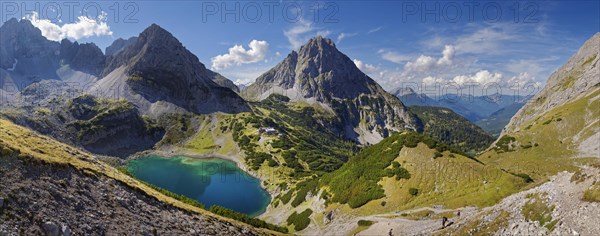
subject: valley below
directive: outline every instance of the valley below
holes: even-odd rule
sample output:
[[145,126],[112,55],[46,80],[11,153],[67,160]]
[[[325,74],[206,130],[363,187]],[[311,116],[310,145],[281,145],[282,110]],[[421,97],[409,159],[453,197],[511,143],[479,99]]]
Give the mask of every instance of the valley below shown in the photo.
[[[104,51],[92,43],[48,40],[28,19],[11,19],[1,26],[0,84],[19,84],[10,95],[10,101],[0,103],[0,235],[436,235],[599,235],[600,227],[600,32],[594,34],[549,79],[536,95],[514,96],[498,93],[487,96],[465,97],[458,101],[435,100],[411,88],[387,88],[365,73],[366,68],[342,52],[337,41],[321,36],[312,36],[243,88],[207,66],[170,32],[153,23],[135,37],[116,40]],[[446,45],[440,60],[420,56],[433,67],[448,64],[454,48]],[[84,83],[91,86],[71,86],[71,82]]]

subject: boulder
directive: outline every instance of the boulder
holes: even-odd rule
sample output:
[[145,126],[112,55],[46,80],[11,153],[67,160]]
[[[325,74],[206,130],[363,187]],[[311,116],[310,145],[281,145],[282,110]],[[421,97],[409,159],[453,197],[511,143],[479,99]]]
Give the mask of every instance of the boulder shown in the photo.
[[46,235],[53,236],[59,236],[60,234],[60,230],[58,226],[54,223],[49,221],[43,224],[42,227]]

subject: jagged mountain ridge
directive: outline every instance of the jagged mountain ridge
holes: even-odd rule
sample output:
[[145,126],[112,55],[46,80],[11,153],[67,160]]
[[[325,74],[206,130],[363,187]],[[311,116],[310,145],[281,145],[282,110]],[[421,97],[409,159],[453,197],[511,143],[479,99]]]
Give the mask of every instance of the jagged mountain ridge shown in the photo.
[[[117,62],[114,55],[105,56],[94,43],[81,44],[64,39],[60,43],[47,40],[28,20],[17,21],[13,19],[1,26],[0,31],[3,43],[0,47],[4,56],[10,56],[19,62],[9,68],[0,68],[0,88],[6,88],[13,90],[12,94],[1,90],[0,114],[16,123],[23,125],[52,136],[66,143],[79,146],[97,154],[125,157],[133,153],[150,149],[163,137],[164,132],[157,131],[145,116],[150,115],[157,117],[167,113],[210,113],[218,111],[233,113],[249,110],[244,100],[233,91],[212,81],[217,80],[225,86],[228,79],[205,68],[193,54],[185,49],[180,42],[165,30],[155,25],[146,30],[144,41],[134,37],[124,42],[116,41],[112,46],[112,50],[118,55],[127,53],[136,59],[123,57],[123,68],[116,73],[124,79],[103,87],[105,79],[102,74],[108,66]],[[95,114],[83,118],[76,115],[69,105],[81,100],[82,95],[92,101],[86,109]],[[149,80],[130,80],[130,74],[143,75]],[[170,51],[184,56],[175,57]],[[192,72],[185,74],[173,74],[176,72]],[[17,89],[12,89],[13,84],[19,85]],[[107,95],[97,91],[108,91]],[[46,63],[36,64],[43,59]],[[125,68],[135,72],[128,73]],[[206,103],[210,106],[199,106]],[[128,101],[120,101],[121,97]],[[168,45],[173,48],[165,49]],[[154,38],[148,41],[148,37]]]
[[[133,44],[125,48],[115,56],[109,57],[101,79],[95,84],[91,92],[100,96],[107,97],[115,96],[122,97],[136,104],[143,113],[155,116],[167,112],[186,110],[195,113],[205,114],[215,112],[236,113],[250,110],[245,101],[230,89],[221,86],[213,81],[215,73],[209,70],[169,32],[154,23],[141,33]],[[107,91],[116,91],[116,95],[112,93]]]
[[4,73],[1,79],[3,84],[10,83],[17,86],[15,88],[23,88],[33,81],[43,79],[57,79],[56,69],[60,66],[59,61],[60,43],[50,41],[43,37],[40,30],[36,28],[28,21],[18,21],[13,18],[3,24],[0,28],[0,68]]
[[484,96],[474,96],[466,94],[459,96],[453,94],[439,95],[433,98],[423,93],[417,93],[411,88],[407,87],[405,88],[401,87],[394,90],[391,93],[398,97],[406,106],[426,106],[445,107],[450,109],[471,121],[474,122],[488,117],[501,109],[516,103],[521,104],[525,103],[531,96],[507,95],[495,94]]
[[84,72],[91,75],[98,76],[102,71],[105,65],[105,57],[100,48],[93,43],[80,44],[77,42],[73,43],[65,39],[61,41],[61,49],[60,54],[62,59],[61,63],[68,64],[70,65],[71,69],[78,71]]
[[419,129],[416,119],[397,98],[387,92],[372,79],[358,69],[351,59],[338,50],[332,40],[318,36],[310,40],[297,51],[293,51],[280,63],[256,79],[256,82],[249,86],[243,93],[246,98],[260,100],[267,98],[270,94],[278,93],[288,97],[293,101],[306,102],[310,104],[321,106],[336,115],[338,125],[328,127],[345,137],[356,140],[362,143],[376,143],[385,137],[389,136],[390,132],[410,129],[414,130]]
[[108,56],[113,56],[117,54],[123,50],[125,48],[133,44],[137,41],[137,37],[130,37],[130,38],[126,40],[122,38],[120,38],[116,40],[109,46],[105,49],[105,55]]
[[[153,32],[165,31],[155,35],[151,49],[163,49],[154,52],[154,57],[140,41],[138,37],[133,37],[127,40],[117,39],[112,45],[107,48],[107,55],[103,54],[102,50],[92,43],[81,44],[64,39],[60,43],[48,40],[42,35],[40,30],[24,19],[19,21],[13,18],[3,24],[0,28],[1,41],[0,48],[0,85],[3,91],[2,96],[14,98],[20,90],[33,83],[44,80],[61,80],[70,83],[74,88],[83,92],[88,92],[92,91],[99,95],[98,90],[117,91],[125,86],[121,84],[119,88],[104,88],[97,82],[116,68],[131,63],[128,73],[132,71],[148,76],[160,70],[168,72],[175,76],[181,75],[188,80],[181,87],[177,87],[168,79],[164,79],[157,84],[158,90],[163,89],[175,96],[181,94],[171,89],[191,90],[183,95],[192,98],[196,95],[203,95],[199,97],[217,105],[204,111],[200,108],[181,101],[181,97],[163,96],[159,97],[184,108],[172,110],[188,110],[195,113],[204,113],[220,110],[230,112],[249,111],[238,96],[221,88],[226,87],[237,91],[237,87],[233,86],[233,82],[219,74],[206,69],[203,64],[176,39],[168,32],[156,25],[149,27],[147,33],[153,28],[160,29]],[[155,54],[172,55],[168,53],[178,53],[182,58],[169,58],[178,63],[160,63],[161,58]],[[183,65],[179,68],[160,68],[161,64],[172,64]],[[142,55],[150,55],[151,60],[128,60],[135,56],[142,59]],[[187,75],[177,74],[178,70],[195,72]],[[159,45],[168,42],[172,48],[163,48],[168,45]],[[131,48],[136,42],[140,44],[135,48]],[[128,52],[119,57],[126,49]],[[214,80],[214,84],[206,80]],[[214,94],[209,90],[216,90]],[[112,94],[112,98],[119,97]],[[220,100],[225,100],[222,105]],[[9,93],[4,91],[14,91]]]

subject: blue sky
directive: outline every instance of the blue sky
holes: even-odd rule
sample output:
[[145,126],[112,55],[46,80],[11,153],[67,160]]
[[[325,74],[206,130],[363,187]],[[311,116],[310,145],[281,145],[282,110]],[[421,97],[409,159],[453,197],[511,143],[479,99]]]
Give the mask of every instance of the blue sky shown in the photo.
[[[67,38],[81,42],[93,42],[103,49],[119,37],[126,38],[137,35],[152,23],[157,23],[174,35],[208,67],[239,83],[249,83],[283,59],[287,54],[310,38],[318,34],[334,39],[340,50],[354,60],[359,67],[388,90],[401,86],[411,85],[426,86],[424,90],[434,90],[436,84],[456,84],[462,87],[474,83],[498,85],[503,87],[502,93],[511,94],[515,88],[522,88],[531,85],[541,86],[553,70],[566,62],[588,38],[600,30],[600,1],[490,1],[486,2],[406,1],[328,1],[320,2],[276,1],[262,2],[240,1],[145,1],[119,2],[113,1],[69,3],[62,2],[2,1],[2,22],[12,17],[27,17],[41,22],[37,26],[54,39]],[[82,24],[82,16],[95,22]]]

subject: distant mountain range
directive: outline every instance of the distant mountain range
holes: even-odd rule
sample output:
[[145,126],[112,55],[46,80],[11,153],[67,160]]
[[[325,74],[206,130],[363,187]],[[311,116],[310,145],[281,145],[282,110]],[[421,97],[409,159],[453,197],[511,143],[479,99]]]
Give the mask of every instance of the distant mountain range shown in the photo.
[[418,93],[410,88],[398,88],[391,93],[396,96],[407,106],[422,106],[443,107],[448,108],[459,114],[472,122],[474,122],[490,134],[498,135],[503,127],[509,122],[511,117],[527,102],[530,96],[506,95],[496,94],[485,96],[471,96],[465,95],[459,96],[455,94],[447,94],[443,95],[438,98],[432,98],[423,93]]

